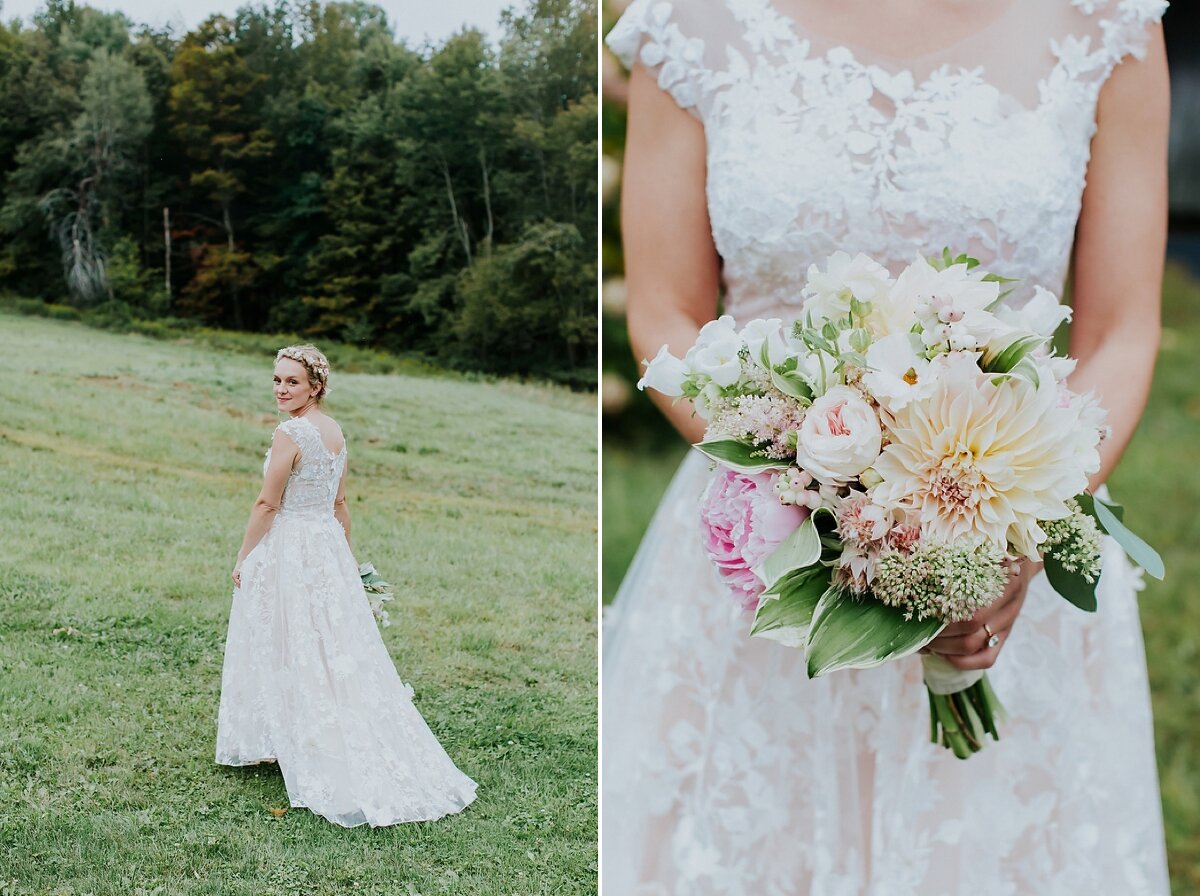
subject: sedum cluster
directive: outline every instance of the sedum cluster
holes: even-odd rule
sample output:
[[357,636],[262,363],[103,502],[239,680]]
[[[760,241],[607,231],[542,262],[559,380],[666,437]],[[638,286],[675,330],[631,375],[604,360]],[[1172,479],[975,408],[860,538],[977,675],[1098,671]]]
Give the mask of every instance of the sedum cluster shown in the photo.
[[1101,571],[1101,533],[1094,519],[1083,511],[1075,500],[1066,502],[1073,513],[1064,519],[1040,522],[1041,526],[1047,536],[1043,546],[1044,555],[1053,558],[1059,562],[1065,571],[1080,574],[1090,585],[1096,581]]
[[950,622],[967,620],[1002,594],[1008,578],[1003,551],[987,542],[964,544],[930,542],[918,545],[909,553],[891,549],[882,552],[877,562],[872,587],[873,594],[883,603],[905,610],[905,619],[934,617]]

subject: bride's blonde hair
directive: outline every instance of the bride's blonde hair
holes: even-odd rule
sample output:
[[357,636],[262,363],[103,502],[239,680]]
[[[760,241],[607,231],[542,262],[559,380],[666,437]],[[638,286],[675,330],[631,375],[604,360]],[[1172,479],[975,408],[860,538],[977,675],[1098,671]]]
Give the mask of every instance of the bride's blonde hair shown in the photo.
[[283,358],[287,358],[299,362],[305,367],[310,385],[321,389],[316,396],[318,402],[322,401],[330,390],[328,383],[330,368],[328,360],[324,354],[312,344],[297,344],[280,349],[276,355],[276,362]]

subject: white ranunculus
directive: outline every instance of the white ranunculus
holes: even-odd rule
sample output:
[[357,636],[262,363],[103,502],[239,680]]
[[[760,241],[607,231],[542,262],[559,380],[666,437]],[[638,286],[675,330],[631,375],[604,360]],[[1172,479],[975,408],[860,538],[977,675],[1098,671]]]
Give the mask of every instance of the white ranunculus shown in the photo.
[[892,301],[913,308],[915,318],[921,322],[924,344],[930,347],[944,345],[954,350],[972,351],[987,344],[1003,333],[1018,331],[1012,325],[1000,319],[987,308],[999,297],[999,283],[983,280],[983,273],[969,271],[965,264],[954,265],[944,270],[935,269],[926,259],[918,258],[901,273],[890,293]]
[[851,296],[862,302],[872,302],[885,299],[892,282],[888,270],[861,252],[852,258],[846,252],[838,251],[828,258],[824,272],[815,264],[808,267],[807,284],[803,292],[804,299],[803,314],[812,316],[814,323],[819,324],[825,321],[834,321],[844,318],[849,313]]
[[902,408],[909,402],[927,397],[934,389],[934,381],[930,373],[930,364],[921,351],[922,346],[920,337],[915,334],[899,332],[885,337],[873,343],[868,349],[866,355],[868,369],[864,374],[863,381],[870,393],[886,410],[893,411]]
[[645,373],[636,385],[639,390],[650,388],[672,397],[682,395],[682,388],[687,372],[684,362],[671,355],[667,346],[663,345],[653,360],[643,362],[646,366]]
[[829,388],[808,410],[797,434],[797,465],[825,485],[842,485],[853,479],[877,460],[881,452],[882,432],[877,413],[853,388],[841,385]]

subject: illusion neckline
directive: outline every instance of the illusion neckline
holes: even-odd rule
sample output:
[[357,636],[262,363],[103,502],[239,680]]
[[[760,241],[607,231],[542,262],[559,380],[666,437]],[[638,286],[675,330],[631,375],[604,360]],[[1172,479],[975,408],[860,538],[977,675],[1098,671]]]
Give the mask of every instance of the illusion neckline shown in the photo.
[[[798,17],[782,8],[779,0],[760,0],[772,16],[782,23],[793,43],[807,42],[825,45],[831,49],[840,47],[848,51],[858,65],[864,68],[876,68],[892,76],[908,74],[917,80],[916,71],[926,61],[939,56],[949,55],[970,42],[980,39],[1013,13],[1019,0],[1006,0],[1003,8],[984,24],[976,29],[946,44],[908,57],[894,56],[884,51],[842,39],[822,31],[810,28]],[[941,65],[932,66],[934,71],[944,67],[970,69],[970,65],[957,66],[953,63],[943,61]],[[881,60],[877,63],[863,61],[871,58]]]
[[342,446],[337,452],[333,452],[324,442],[319,428],[305,415],[300,415],[289,418],[295,420],[303,420],[313,429],[317,436],[317,440],[325,452],[331,459],[335,460],[344,455],[347,447],[344,437]]

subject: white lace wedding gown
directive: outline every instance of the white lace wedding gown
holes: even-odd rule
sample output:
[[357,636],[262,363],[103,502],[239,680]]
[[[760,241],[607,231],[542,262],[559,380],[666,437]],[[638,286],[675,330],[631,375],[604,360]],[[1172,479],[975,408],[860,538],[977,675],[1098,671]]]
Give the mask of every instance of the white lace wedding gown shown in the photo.
[[434,819],[460,811],[474,799],[476,784],[453,764],[412,703],[412,689],[400,679],[379,633],[343,530],[333,514],[333,504],[346,459],[346,449],[335,455],[326,448],[314,423],[299,416],[278,425],[300,448],[300,458],[287,483],[279,510],[270,530],[243,561],[240,587],[234,590],[223,668],[215,761],[237,767],[277,759],[292,807],[305,807],[337,824],[350,827],[366,823],[373,826]]
[[[1080,613],[1037,578],[990,679],[1010,714],[998,741],[964,763],[930,742],[928,710],[918,658],[808,681],[800,651],[750,637],[701,549],[697,511],[709,464],[693,451],[668,489],[606,622],[603,674],[603,883],[606,896],[1049,896],[1169,893],[1144,652],[1135,596],[1141,582],[1119,550],[1106,544],[1098,614]],[[737,318],[794,316],[806,267],[838,250],[868,253],[896,272],[914,257],[952,247],[1021,282],[1015,302],[1037,285],[1061,291],[1080,207],[1099,87],[1125,54],[1139,53],[1166,4],[1157,0],[1005,0],[988,4],[987,25],[917,59],[890,59],[822,35],[816,18],[838,8],[834,0],[633,0],[606,40],[623,62],[647,65],[662,88],[703,123],[707,144],[707,196],[712,232],[723,263],[726,310]]]

